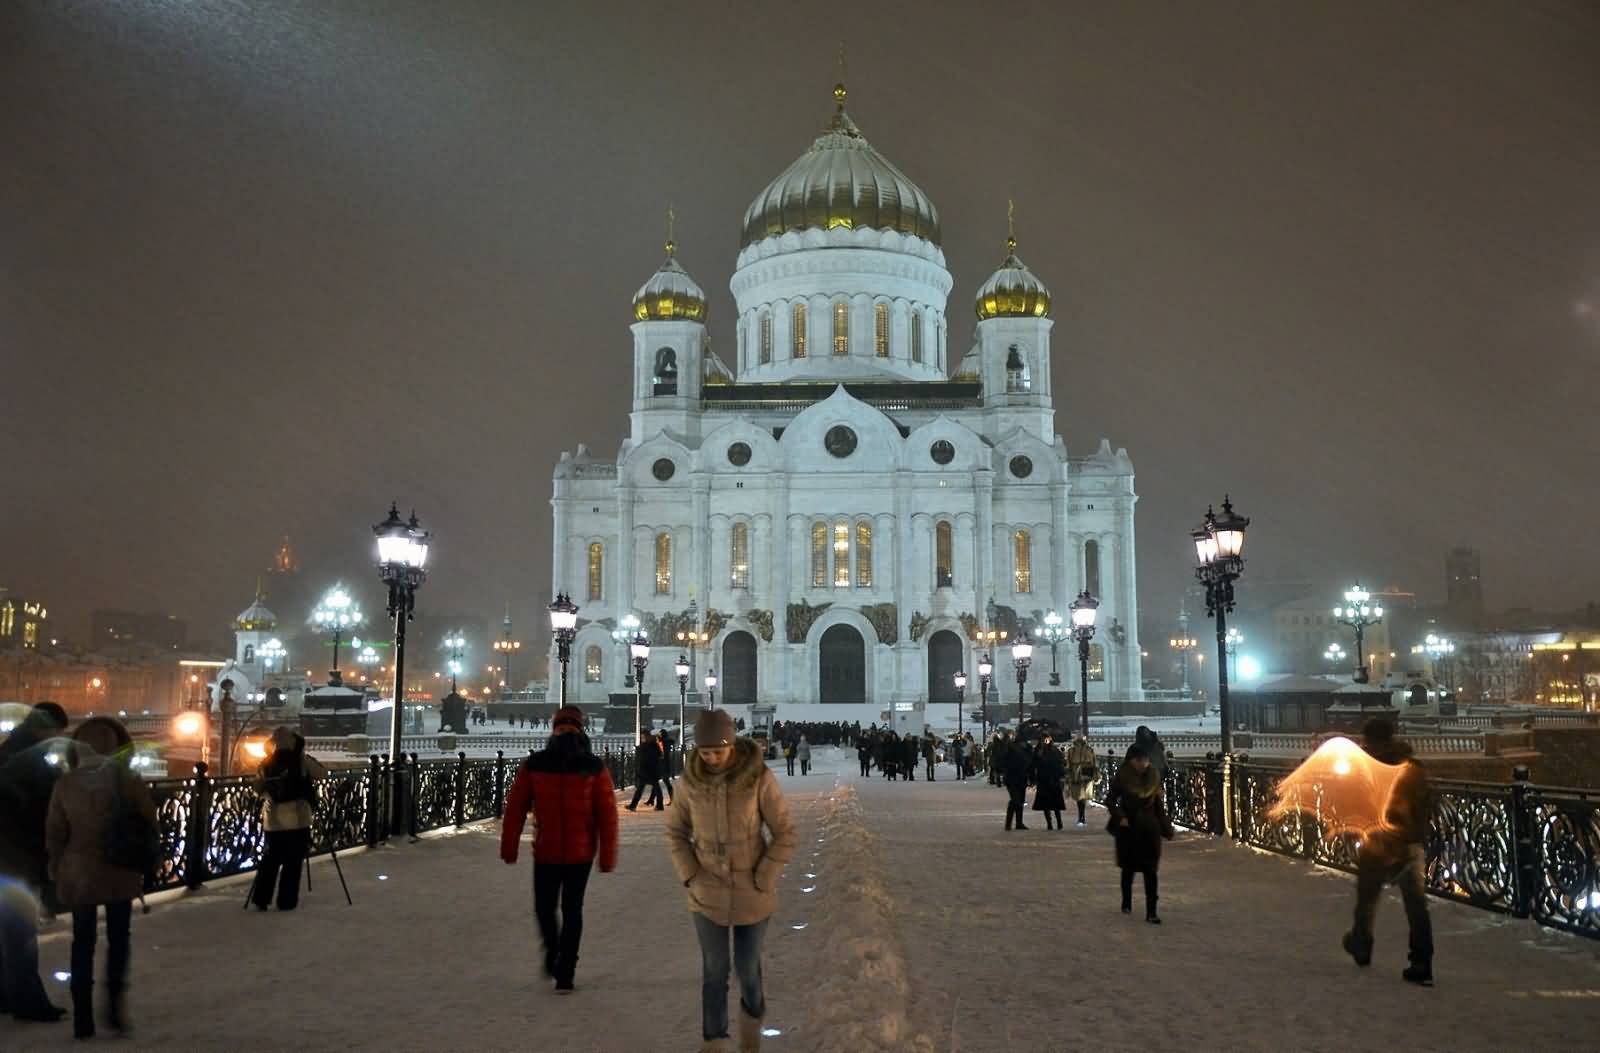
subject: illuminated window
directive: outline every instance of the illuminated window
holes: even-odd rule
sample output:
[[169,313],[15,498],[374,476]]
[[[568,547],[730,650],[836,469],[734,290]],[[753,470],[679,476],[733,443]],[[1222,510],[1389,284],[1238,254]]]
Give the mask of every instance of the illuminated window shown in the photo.
[[763,312],[760,318],[759,329],[759,360],[761,364],[767,364],[771,362],[772,354],[772,320],[770,314]]
[[664,532],[657,534],[655,541],[655,592],[659,595],[671,594],[672,585],[672,540],[670,534]]
[[1098,542],[1094,540],[1087,540],[1084,545],[1085,581],[1085,587],[1090,594],[1097,597],[1102,596],[1101,587],[1100,558]]
[[1104,654],[1103,644],[1090,644],[1090,653],[1088,670],[1090,679],[1094,681],[1105,681]]
[[748,524],[736,521],[731,528],[731,587],[737,589],[749,589],[749,543]]
[[936,587],[950,587],[953,583],[953,533],[951,523],[945,519],[935,525]]
[[821,522],[813,523],[811,543],[812,588],[827,588],[828,577],[827,526]]
[[880,303],[875,306],[875,352],[877,357],[886,359],[889,355],[889,313],[887,304]]
[[602,599],[603,585],[603,566],[604,556],[602,543],[596,542],[590,544],[588,550],[588,601],[598,601]]
[[841,301],[833,305],[832,322],[833,354],[837,356],[847,355],[849,351],[849,305]]
[[1028,530],[1016,530],[1014,534],[1014,592],[1019,593],[1031,593],[1031,539]]
[[856,582],[858,587],[867,588],[872,587],[872,525],[864,521],[856,524]]
[[794,305],[793,320],[793,347],[792,358],[805,358],[807,354],[807,306],[803,303],[798,303]]
[[584,683],[600,683],[602,679],[602,652],[599,646],[590,646],[584,652]]
[[911,346],[911,358],[914,363],[921,363],[923,359],[923,316],[920,310],[912,311],[910,340]]
[[841,520],[835,523],[833,529],[833,547],[834,569],[833,585],[837,588],[848,588],[850,584],[850,566],[849,561],[850,531],[848,522]]

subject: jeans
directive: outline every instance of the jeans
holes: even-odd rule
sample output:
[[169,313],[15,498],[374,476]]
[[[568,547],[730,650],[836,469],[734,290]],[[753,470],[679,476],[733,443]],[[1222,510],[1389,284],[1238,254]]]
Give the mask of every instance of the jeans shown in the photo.
[[935,781],[935,761],[929,758],[926,762],[925,776],[928,781]]
[[[592,863],[571,864],[535,863],[533,869],[534,912],[550,970],[557,980],[571,981],[577,960],[583,925],[582,911],[585,892],[592,870]],[[561,918],[558,928],[556,914],[559,902]]]
[[[703,975],[702,1002],[703,1038],[709,1040],[728,1037],[728,984],[730,968],[729,927],[718,925],[696,912],[693,916],[702,954]],[[732,927],[732,965],[739,982],[741,1006],[749,1017],[759,1019],[766,1014],[762,979],[761,954],[767,920],[753,924]]]
[[795,757],[791,755],[786,757],[786,774],[791,776],[795,774]]
[[801,759],[800,763],[801,767],[801,775],[808,775],[810,762],[809,759]]
[[38,906],[28,885],[13,878],[0,876],[0,1010],[27,1015],[43,1014],[51,1004],[38,975],[38,951],[37,934]]
[[[71,984],[76,997],[92,988],[97,939],[98,906],[91,905],[72,907],[73,934],[71,948]],[[108,950],[106,974],[107,987],[114,1000],[125,987],[130,952],[131,901],[105,903],[106,930]]]
[[264,908],[271,903],[275,884],[277,888],[277,903],[279,910],[293,910],[298,904],[301,873],[310,843],[310,829],[269,831],[265,834],[266,849],[254,882],[251,900],[258,906]]
[[1375,915],[1384,885],[1391,882],[1397,884],[1400,890],[1409,928],[1409,958],[1413,965],[1431,967],[1433,952],[1431,924],[1427,903],[1424,848],[1419,842],[1405,845],[1403,858],[1398,864],[1381,856],[1365,853],[1358,855],[1358,890],[1353,929],[1354,943],[1369,950],[1372,944]]

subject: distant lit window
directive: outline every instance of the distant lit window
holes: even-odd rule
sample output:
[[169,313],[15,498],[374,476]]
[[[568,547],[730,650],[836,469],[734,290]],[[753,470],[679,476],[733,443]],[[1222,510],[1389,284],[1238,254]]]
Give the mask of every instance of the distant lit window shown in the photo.
[[664,532],[657,534],[655,540],[655,592],[659,595],[670,594],[672,589],[672,540],[670,534]]
[[730,584],[733,589],[749,589],[749,538],[748,525],[742,521],[732,524],[730,540],[730,553],[731,567]]
[[759,364],[770,364],[772,357],[772,320],[769,313],[763,312],[760,318],[759,327]]
[[1105,681],[1104,649],[1102,644],[1090,644],[1090,653],[1088,669],[1090,681]]
[[793,318],[793,345],[792,358],[805,358],[807,354],[807,306],[803,303],[798,303],[794,305]]
[[1014,592],[1019,593],[1032,593],[1031,573],[1031,538],[1028,530],[1016,530],[1013,536],[1014,558]]
[[603,568],[604,556],[603,545],[596,541],[588,546],[588,601],[598,601],[602,599],[603,583]]
[[835,523],[833,529],[833,545],[834,573],[833,584],[835,588],[848,588],[850,584],[850,563],[849,559],[850,539],[850,531],[848,522],[841,520]]
[[602,650],[597,646],[590,646],[585,650],[584,665],[584,683],[600,683],[602,679]]
[[843,302],[833,304],[832,320],[833,355],[838,356],[848,355],[849,350],[849,308],[847,303]]
[[858,587],[870,588],[873,582],[872,565],[872,527],[869,522],[863,521],[856,524],[856,583]]
[[950,587],[953,583],[953,533],[951,523],[947,520],[940,520],[935,527],[935,537],[936,587]]
[[883,358],[889,357],[889,312],[887,304],[879,303],[875,307],[875,351],[876,357]]
[[818,522],[812,525],[811,551],[812,588],[826,588],[828,584],[828,529],[826,523]]
[[911,360],[915,363],[921,363],[923,359],[923,316],[921,310],[914,310],[911,316],[911,332],[910,336],[911,352]]

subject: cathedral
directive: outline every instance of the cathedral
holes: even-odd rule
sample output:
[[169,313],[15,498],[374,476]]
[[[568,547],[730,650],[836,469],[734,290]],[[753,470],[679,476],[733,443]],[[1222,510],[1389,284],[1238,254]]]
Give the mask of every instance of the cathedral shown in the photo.
[[[730,286],[737,305],[737,339],[732,365],[709,349],[705,292],[675,259],[675,245],[632,300],[632,429],[614,457],[596,457],[584,444],[562,454],[553,474],[553,586],[581,607],[568,684],[570,698],[593,703],[632,687],[622,620],[636,618],[655,645],[644,686],[657,699],[675,698],[679,632],[702,631],[697,674],[716,671],[718,703],[864,703],[863,722],[896,704],[955,702],[954,672],[967,671],[975,698],[979,630],[1028,633],[1086,589],[1101,601],[1090,665],[1091,697],[1134,700],[1142,697],[1136,602],[1133,466],[1126,452],[1104,441],[1088,455],[1071,455],[1055,428],[1051,359],[1051,293],[1021,259],[1013,236],[997,270],[970,296],[977,319],[975,344],[949,369],[947,299],[954,285],[942,252],[939,212],[923,191],[869,143],[847,112],[841,83],[830,123],[803,154],[755,196],[745,213]],[[1016,685],[1009,646],[993,650],[998,696],[1014,702]],[[1028,692],[1046,687],[1051,657],[1045,646],[1037,649]],[[1077,685],[1074,644],[1060,651],[1064,687]]]

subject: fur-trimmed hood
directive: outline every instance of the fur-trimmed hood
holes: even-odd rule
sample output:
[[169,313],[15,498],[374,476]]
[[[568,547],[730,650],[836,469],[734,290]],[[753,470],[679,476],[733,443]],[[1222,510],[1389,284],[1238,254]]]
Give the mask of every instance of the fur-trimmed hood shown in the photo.
[[697,750],[691,750],[684,766],[683,781],[695,788],[702,788],[719,781],[727,781],[735,789],[747,789],[755,784],[766,769],[766,765],[759,748],[753,740],[746,738],[737,738],[733,747],[733,754],[727,767],[717,772],[712,772],[701,759]]

